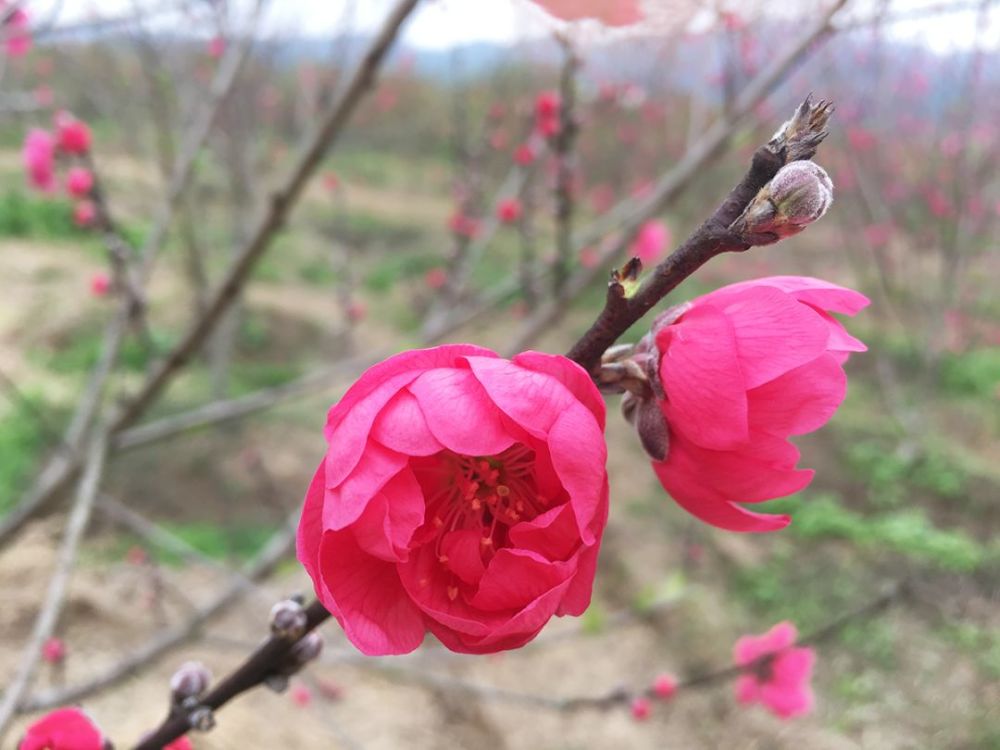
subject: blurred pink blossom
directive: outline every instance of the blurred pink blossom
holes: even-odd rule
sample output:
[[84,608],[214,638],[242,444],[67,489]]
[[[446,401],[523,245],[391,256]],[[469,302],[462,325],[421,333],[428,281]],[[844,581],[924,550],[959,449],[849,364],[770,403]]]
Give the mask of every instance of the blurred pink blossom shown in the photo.
[[67,171],[66,182],[66,189],[69,195],[76,198],[84,198],[89,196],[94,184],[93,173],[84,167],[74,166]]
[[630,254],[639,258],[647,266],[655,262],[661,255],[670,242],[671,236],[669,229],[665,223],[659,220],[652,220],[643,224],[632,243]]
[[573,21],[583,19],[596,19],[608,26],[625,26],[634,24],[643,20],[644,16],[639,0],[531,0],[556,18],[566,21]]
[[780,718],[786,719],[810,712],[815,704],[810,682],[816,654],[812,648],[794,646],[797,636],[796,628],[791,622],[783,621],[761,636],[743,636],[734,645],[734,660],[737,665],[748,667],[748,671],[738,678],[735,686],[737,701],[746,704],[759,702]]
[[51,192],[55,186],[54,164],[55,152],[55,141],[49,132],[38,128],[33,128],[27,133],[22,150],[22,157],[25,169],[30,185],[44,192]]

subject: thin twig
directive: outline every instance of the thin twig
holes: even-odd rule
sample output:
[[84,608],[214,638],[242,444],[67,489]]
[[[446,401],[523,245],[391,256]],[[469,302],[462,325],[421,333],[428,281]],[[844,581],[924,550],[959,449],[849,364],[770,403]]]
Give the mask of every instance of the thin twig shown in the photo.
[[570,274],[570,266],[573,255],[573,222],[576,169],[574,147],[579,131],[576,112],[576,76],[581,63],[569,37],[560,34],[555,37],[563,51],[563,63],[560,74],[559,103],[559,131],[552,140],[552,150],[556,160],[556,176],[554,190],[555,203],[556,253],[553,265],[553,293],[559,298],[564,290]]

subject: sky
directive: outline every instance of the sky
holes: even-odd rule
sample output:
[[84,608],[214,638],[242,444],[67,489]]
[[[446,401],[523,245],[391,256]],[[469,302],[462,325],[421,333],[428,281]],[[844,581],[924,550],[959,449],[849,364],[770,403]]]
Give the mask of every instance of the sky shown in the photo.
[[[506,44],[529,38],[546,36],[557,24],[527,0],[424,0],[424,5],[409,22],[404,35],[404,44],[423,49],[446,49],[462,43],[487,42]],[[992,49],[1000,48],[1000,3],[994,3],[985,26],[978,25],[977,1],[971,0],[892,0],[890,15],[905,16],[916,14],[913,20],[892,23],[888,28],[893,37],[924,43],[938,53],[971,46],[977,38]],[[396,0],[271,0],[266,22],[269,29],[286,33],[333,34],[346,18],[358,32],[370,31],[377,27]],[[60,7],[60,23],[72,23],[84,20],[97,8],[102,16],[127,15],[136,7],[157,8],[168,4],[162,0],[30,0],[28,4],[43,18],[52,7]],[[728,4],[746,13],[749,7],[759,6],[767,13],[788,14],[791,7],[797,11],[824,3],[803,1],[793,2],[742,1]],[[852,0],[849,7],[859,18],[869,17],[881,0]],[[576,31],[592,41],[621,32],[609,32],[588,21]],[[672,4],[717,4],[693,0],[644,0],[654,14]],[[692,28],[709,25],[714,15],[704,10],[691,19]],[[926,13],[927,9],[958,5],[966,10],[960,12]],[[234,8],[247,5],[249,0],[229,0]],[[207,0],[187,0],[192,6]]]

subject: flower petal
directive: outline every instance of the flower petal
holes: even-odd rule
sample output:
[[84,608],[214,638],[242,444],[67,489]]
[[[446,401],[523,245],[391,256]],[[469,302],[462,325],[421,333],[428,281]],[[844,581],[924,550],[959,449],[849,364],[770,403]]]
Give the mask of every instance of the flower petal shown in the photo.
[[408,386],[410,392],[416,397],[431,432],[440,443],[450,450],[463,455],[484,456],[499,454],[514,442],[513,438],[504,430],[499,411],[469,369],[441,368],[424,372]]
[[603,434],[594,417],[582,404],[576,404],[563,411],[552,427],[549,436],[552,465],[563,487],[569,495],[583,544],[594,544],[601,527],[596,528],[595,519],[604,518],[607,496],[605,492],[607,449]]
[[655,342],[661,354],[660,375],[667,398],[663,411],[672,426],[698,444],[708,448],[725,449],[746,441],[748,426],[747,419],[746,388],[739,359],[733,322],[725,314],[711,306],[697,306],[688,311],[678,322],[661,330]]
[[412,471],[407,467],[388,480],[382,490],[375,494],[351,528],[360,547],[373,556],[393,562],[407,560],[410,541],[414,533],[424,522],[425,508],[423,493]]
[[339,485],[330,480],[337,462],[337,451],[333,448],[328,452],[325,463],[327,492],[323,512],[324,529],[339,530],[356,521],[368,504],[390,479],[407,465],[407,457],[392,451],[373,441],[369,441],[353,471]]
[[371,436],[383,445],[402,454],[409,456],[424,456],[431,455],[445,449],[432,434],[417,400],[408,390],[400,390],[383,407],[372,425]]
[[746,289],[737,294],[729,294],[713,299],[712,304],[723,311],[733,323],[739,361],[746,389],[754,388],[814,359],[824,352],[829,334],[827,326],[814,309],[798,302],[787,294],[772,287],[760,286]]
[[556,378],[579,400],[593,413],[602,431],[605,427],[605,417],[606,407],[603,397],[591,378],[581,366],[565,357],[533,351],[527,351],[515,356],[512,361],[522,367]]
[[814,431],[826,423],[833,415],[845,397],[847,384],[846,375],[834,356],[827,353],[748,392],[748,398],[751,429],[769,433],[782,438],[792,435],[801,435]]
[[401,584],[394,564],[373,558],[359,547],[351,531],[328,532],[324,534],[320,550],[320,563],[323,587],[317,593],[323,603],[330,606],[351,642],[363,653],[370,655],[381,655],[409,653],[418,647],[423,640],[425,629],[422,615],[412,602]]
[[864,295],[854,290],[834,284],[825,280],[813,277],[788,275],[765,277],[746,281],[727,286],[724,290],[741,290],[761,286],[767,286],[782,290],[797,300],[814,306],[820,309],[849,315],[853,315],[870,304],[870,300]]

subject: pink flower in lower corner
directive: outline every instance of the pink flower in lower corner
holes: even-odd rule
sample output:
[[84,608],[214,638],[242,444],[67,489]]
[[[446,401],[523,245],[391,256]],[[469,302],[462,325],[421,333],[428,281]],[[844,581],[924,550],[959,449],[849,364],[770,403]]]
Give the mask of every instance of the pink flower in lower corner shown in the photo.
[[32,128],[26,136],[22,150],[22,158],[29,184],[33,187],[46,192],[51,191],[55,186],[55,141],[49,132],[38,128]]
[[603,400],[585,370],[563,357],[527,351],[507,361],[488,350],[466,344],[400,353],[366,371],[331,410],[326,425],[327,451],[308,490],[298,532],[298,557],[313,580],[316,593],[358,649],[369,655],[408,653],[418,647],[428,630],[450,650],[468,653],[490,653],[519,647],[533,639],[553,615],[579,615],[588,607],[608,505]]
[[76,708],[60,708],[47,714],[29,726],[24,736],[17,746],[18,750],[104,750],[105,740],[100,730],[84,712]]
[[807,647],[796,647],[797,631],[792,623],[785,621],[775,625],[765,634],[758,636],[744,636],[738,639],[734,647],[734,660],[737,665],[747,667],[747,671],[738,678],[735,687],[737,701],[746,704],[759,702],[776,715],[785,719],[810,712],[814,705],[814,697],[810,684],[815,658],[814,649]]
[[635,24],[645,19],[639,0],[531,0],[537,5],[544,9],[551,15],[561,20],[570,21],[591,18],[596,19],[608,26],[626,26]]
[[770,531],[786,527],[790,517],[749,512],[741,503],[755,503],[792,494],[809,485],[814,472],[796,469],[799,451],[787,438],[813,431],[826,424],[846,395],[846,377],[842,368],[850,353],[867,349],[831,313],[853,315],[870,303],[867,297],[855,291],[811,277],[776,276],[730,285],[661,314],[637,349],[662,389],[654,400],[622,402],[653,459],[653,468],[665,489],[689,513],[714,526],[734,531]]

